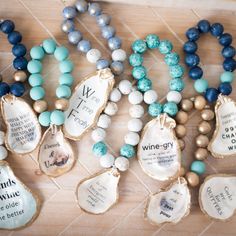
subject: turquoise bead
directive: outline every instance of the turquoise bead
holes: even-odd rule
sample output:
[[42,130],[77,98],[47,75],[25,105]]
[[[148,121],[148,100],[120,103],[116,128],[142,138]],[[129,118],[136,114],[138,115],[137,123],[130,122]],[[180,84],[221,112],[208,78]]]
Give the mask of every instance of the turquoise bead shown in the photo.
[[142,65],[143,61],[143,57],[142,55],[137,53],[134,53],[130,55],[129,60],[130,65],[133,66],[133,67]]
[[177,114],[178,110],[178,109],[177,105],[173,102],[168,102],[164,104],[163,108],[163,112],[166,113],[171,116],[175,116]]
[[132,71],[132,76],[136,79],[138,80],[143,78],[146,77],[147,70],[146,69],[144,66],[136,66],[138,67],[134,67]]
[[52,39],[47,39],[43,41],[43,45],[44,51],[48,54],[53,54],[56,48],[56,42]]
[[166,54],[164,59],[166,64],[169,66],[173,66],[178,64],[180,59],[179,55],[177,53],[173,52]]
[[52,124],[59,125],[57,126],[64,124],[65,118],[64,112],[59,110],[55,110],[51,112],[50,119],[50,123]]
[[42,71],[42,65],[40,61],[36,60],[33,60],[29,61],[29,62],[27,66],[28,71],[32,74],[39,73]]
[[140,39],[135,41],[134,41],[132,45],[132,48],[134,52],[140,53],[144,53],[146,51],[147,47],[146,43],[142,40]]
[[202,93],[206,91],[208,87],[208,81],[202,78],[203,79],[198,79],[194,82],[194,86],[195,90],[199,93]]
[[66,59],[69,55],[69,52],[67,48],[63,46],[59,47],[56,47],[56,51],[55,49],[54,54],[55,58],[59,61],[62,61]]
[[146,41],[147,46],[149,49],[153,49],[158,48],[158,47],[160,43],[159,37],[157,35],[153,34],[149,34],[148,36],[147,34]]
[[197,160],[193,162],[192,161],[191,168],[190,167],[191,171],[197,173],[199,175],[204,174],[206,169],[205,163],[203,161],[199,161]]
[[59,98],[69,98],[71,95],[71,91],[70,87],[69,87],[66,85],[60,85],[56,90],[56,96]]
[[42,47],[40,46],[34,46],[30,51],[30,55],[32,59],[41,60],[44,58],[45,53]]
[[183,76],[184,72],[184,70],[182,66],[178,64],[179,65],[170,66],[169,69],[169,73],[172,79],[173,78],[181,78]]
[[51,112],[47,111],[44,111],[46,112],[42,112],[39,116],[38,119],[40,124],[45,127],[49,126],[50,124],[50,120]]
[[30,96],[33,100],[37,101],[35,100],[42,100],[40,99],[44,98],[45,94],[45,90],[40,86],[36,86],[36,87],[31,88],[30,92]]
[[107,147],[105,143],[103,142],[98,142],[94,144],[92,149],[94,154],[97,156],[101,157],[102,156],[106,154],[107,152]]
[[138,90],[142,92],[145,92],[151,89],[152,87],[152,82],[151,80],[146,78],[141,78],[143,79],[139,79],[137,85]]
[[68,60],[61,61],[59,65],[60,72],[63,73],[69,73],[73,70],[74,66],[72,62],[71,61],[67,59]]
[[161,54],[165,54],[170,53],[173,48],[173,47],[172,43],[168,40],[164,40],[160,42],[159,46],[159,50]]
[[180,78],[174,78],[176,79],[171,79],[169,82],[169,87],[171,91],[176,91],[180,92],[184,89],[185,85],[184,81]]
[[41,74],[31,74],[28,80],[28,81],[31,86],[32,87],[41,86],[44,82],[43,78]]
[[220,80],[223,84],[225,82],[229,82],[229,83],[233,82],[234,78],[234,73],[232,72],[226,71],[222,73],[220,77]]
[[162,113],[163,108],[162,104],[158,103],[159,102],[155,102],[151,104],[150,104],[148,108],[148,112],[150,116],[155,117],[156,117]]
[[120,148],[120,155],[127,158],[131,158],[134,157],[135,153],[135,149],[132,145],[126,144],[124,145]]
[[59,78],[59,81],[60,85],[65,85],[70,86],[72,85],[74,80],[73,76],[69,73],[64,73],[66,74],[61,74]]

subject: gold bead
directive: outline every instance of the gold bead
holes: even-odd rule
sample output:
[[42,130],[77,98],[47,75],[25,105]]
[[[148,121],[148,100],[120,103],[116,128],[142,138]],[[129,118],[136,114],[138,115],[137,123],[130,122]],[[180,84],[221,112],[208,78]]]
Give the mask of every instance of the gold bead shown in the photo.
[[179,146],[182,152],[183,149],[184,151],[185,145],[185,141],[182,139],[178,139]]
[[205,135],[200,134],[200,135],[196,137],[196,145],[199,147],[204,148],[208,146],[209,142],[209,138]]
[[177,123],[181,124],[185,124],[188,120],[188,114],[184,111],[179,111],[176,116],[175,119],[177,122]]
[[69,103],[67,99],[62,99],[64,98],[56,100],[55,105],[56,109],[64,111],[67,110],[67,109],[69,105]]
[[201,116],[203,120],[208,121],[213,120],[215,115],[213,111],[209,109],[205,109],[201,112]]
[[182,165],[180,169],[179,175],[182,177],[185,175],[186,171],[184,167]]
[[27,79],[27,75],[25,71],[19,70],[15,72],[13,76],[14,80],[17,82],[25,82]]
[[204,148],[198,148],[195,152],[194,154],[196,159],[199,160],[203,160],[207,158],[209,154],[208,150]]
[[183,99],[181,102],[181,109],[188,112],[189,111],[191,111],[193,107],[193,102],[189,99]]
[[207,104],[206,100],[203,96],[199,95],[200,96],[196,96],[194,101],[194,105],[195,109],[200,110],[202,110],[205,106]]
[[198,126],[198,131],[202,134],[208,134],[211,130],[211,125],[206,121],[202,121]]
[[178,138],[182,138],[186,135],[187,131],[185,126],[180,124],[178,125],[177,125],[175,129],[176,133],[176,135]]
[[192,172],[187,172],[185,176],[186,179],[188,183],[191,187],[197,187],[195,186],[199,185],[200,179],[199,181],[199,177],[196,173]]
[[42,113],[42,112],[46,111],[47,107],[47,102],[44,100],[37,100],[39,101],[35,101],[33,105],[34,110],[38,113]]

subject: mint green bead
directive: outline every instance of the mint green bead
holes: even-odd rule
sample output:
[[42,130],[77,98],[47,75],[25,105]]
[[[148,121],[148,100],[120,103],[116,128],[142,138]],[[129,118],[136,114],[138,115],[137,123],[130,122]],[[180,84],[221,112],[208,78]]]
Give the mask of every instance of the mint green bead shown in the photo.
[[181,65],[177,64],[179,65],[170,66],[169,69],[169,73],[172,79],[173,78],[181,78],[183,76],[184,72],[184,69]]
[[34,60],[29,61],[27,67],[28,71],[32,74],[39,73],[42,71],[42,65],[40,61],[36,60],[32,59]]
[[43,41],[43,47],[44,51],[48,54],[53,54],[56,48],[56,42],[52,39],[47,39]]
[[153,49],[158,48],[158,47],[160,43],[159,37],[157,35],[153,34],[148,34],[150,35],[147,35],[146,39],[146,43],[148,48]]
[[47,111],[44,111],[46,112],[42,112],[39,116],[38,119],[40,124],[45,127],[49,126],[50,124],[50,120],[51,112]]
[[69,52],[67,48],[63,46],[59,47],[56,47],[56,51],[55,49],[54,54],[55,58],[59,61],[62,61],[66,59],[69,55]]
[[59,125],[57,126],[64,124],[65,118],[64,112],[59,110],[55,110],[51,112],[50,119],[50,123],[52,124]]
[[28,81],[31,86],[32,87],[41,86],[44,82],[43,78],[41,74],[31,74],[29,77]]
[[160,42],[159,46],[159,50],[161,54],[165,54],[170,53],[173,48],[173,47],[172,43],[168,40],[164,40]]
[[30,51],[30,55],[32,59],[41,60],[42,60],[45,54],[45,53],[42,47],[40,46],[34,46]]
[[146,77],[147,70],[146,69],[144,66],[136,66],[138,67],[134,67],[132,71],[132,76],[136,79],[138,80],[143,78]]
[[61,73],[68,73],[72,72],[72,71],[74,67],[73,62],[72,64],[71,60],[67,60],[69,59],[61,61],[59,65],[59,70],[60,68]]
[[152,87],[152,82],[151,80],[146,78],[141,78],[143,79],[139,79],[137,85],[138,90],[142,92],[145,92],[151,89]]
[[30,96],[33,100],[38,101],[36,100],[41,100],[43,97],[44,99],[45,93],[44,87],[43,89],[41,86],[37,86],[32,88],[31,88],[30,92]]
[[193,162],[192,161],[191,168],[190,167],[191,171],[197,173],[199,175],[204,174],[206,169],[205,163],[202,161],[197,160]]
[[132,48],[134,52],[140,53],[144,53],[146,51],[147,47],[146,43],[142,40],[141,39],[137,39],[139,40],[134,41],[132,45]]
[[173,66],[178,64],[180,59],[179,55],[177,53],[173,52],[166,54],[164,59],[165,61],[168,66]]
[[135,149],[132,145],[128,144],[123,145],[120,149],[120,155],[129,159],[130,158],[134,157],[135,153]]
[[73,76],[69,73],[64,73],[66,74],[61,74],[59,78],[59,81],[60,85],[65,85],[70,86],[72,85],[74,80]]
[[130,65],[133,66],[133,67],[142,65],[143,61],[143,57],[142,55],[137,53],[134,53],[130,55],[129,60]]
[[226,71],[222,73],[220,77],[220,80],[223,84],[223,82],[227,82],[231,83],[234,79],[234,73],[229,71]]
[[194,86],[195,90],[199,93],[202,93],[206,91],[208,87],[208,81],[202,78],[203,79],[198,79],[194,82]]
[[56,90],[56,96],[59,98],[69,98],[71,95],[71,91],[70,87],[69,87],[66,85],[60,85]]
[[95,155],[99,157],[100,157],[106,154],[107,152],[107,147],[105,143],[101,141],[96,143],[93,145],[93,146],[92,150]]
[[163,108],[163,112],[166,113],[171,116],[175,116],[176,115],[178,111],[178,107],[177,107],[176,103],[172,102],[168,102],[164,104]]
[[151,104],[150,104],[148,108],[148,112],[150,116],[155,117],[156,117],[162,113],[163,109],[163,108],[162,104],[158,103],[159,102],[155,102]]
[[176,79],[171,79],[169,82],[169,87],[171,91],[176,91],[180,92],[184,89],[185,85],[184,81],[180,78],[174,78]]

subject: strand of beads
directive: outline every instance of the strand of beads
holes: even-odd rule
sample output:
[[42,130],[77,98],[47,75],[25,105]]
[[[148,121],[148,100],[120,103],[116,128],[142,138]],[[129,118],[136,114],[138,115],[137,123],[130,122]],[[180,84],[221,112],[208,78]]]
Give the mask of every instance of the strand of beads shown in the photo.
[[[232,36],[228,33],[224,33],[224,29],[223,25],[219,23],[215,23],[211,25],[207,20],[202,20],[198,22],[197,27],[193,27],[187,30],[186,35],[189,41],[184,44],[184,52],[186,53],[185,60],[186,65],[190,68],[189,71],[189,77],[195,81],[194,86],[195,90],[199,93],[205,93],[205,97],[208,102],[213,102],[217,100],[219,94],[229,95],[232,91],[231,83],[234,78],[233,72],[236,68],[236,62],[234,58],[235,54],[235,47],[231,46],[232,40]],[[196,41],[198,40],[203,33],[209,33],[218,39],[219,44],[223,46],[223,48],[221,52],[223,57],[224,57],[223,68],[226,71],[221,74],[220,79],[220,84],[218,88],[213,88],[209,87],[207,80],[203,78],[203,71],[199,65],[200,59],[196,52],[198,48]]]
[[0,97],[1,97],[9,93],[10,93],[18,97],[22,96],[25,92],[25,88],[23,82],[27,81],[27,75],[25,71],[27,68],[27,60],[25,57],[27,50],[24,44],[21,43],[22,39],[22,35],[17,31],[15,31],[15,25],[13,21],[9,20],[2,20],[0,23],[0,29],[3,33],[7,35],[8,42],[12,45],[12,54],[14,55],[13,66],[16,71],[14,73],[13,77],[15,81],[15,82],[10,85],[6,82],[2,82],[2,78],[0,78]]
[[[110,67],[114,75],[121,75],[124,71],[124,67],[123,63],[126,59],[126,52],[121,49],[122,42],[120,38],[115,35],[116,33],[115,29],[110,25],[111,20],[111,16],[108,15],[102,12],[101,6],[97,3],[89,3],[84,0],[78,0],[74,6],[69,6],[64,8],[63,12],[64,20],[61,27],[63,32],[68,33],[68,39],[71,44],[77,45],[77,49],[81,52],[86,53],[86,57],[89,62],[97,65],[96,66],[97,70],[104,69]],[[91,47],[91,44],[89,40],[83,39],[83,35],[79,30],[75,29],[75,25],[74,21],[78,13],[79,14],[87,12],[92,16],[96,18],[97,23],[101,29],[102,37],[106,39],[108,44],[109,49],[112,51],[112,60],[111,65],[108,60],[100,58],[102,57],[101,52],[97,49]]]

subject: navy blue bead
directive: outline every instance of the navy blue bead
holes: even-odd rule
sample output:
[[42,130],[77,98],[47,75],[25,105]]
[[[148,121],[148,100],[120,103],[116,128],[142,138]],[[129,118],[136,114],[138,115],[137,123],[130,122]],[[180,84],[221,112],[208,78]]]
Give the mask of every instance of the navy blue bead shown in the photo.
[[224,60],[223,65],[224,70],[233,72],[236,68],[236,61],[232,58],[228,58]]
[[198,29],[193,27],[194,28],[189,28],[186,33],[187,38],[191,41],[195,41],[200,37],[200,33]]
[[222,24],[218,23],[214,23],[214,25],[213,23],[210,30],[212,35],[216,37],[217,37],[221,36],[224,30],[224,28]]
[[0,82],[0,97],[1,97],[7,94],[8,92],[9,94],[10,88],[8,84],[4,82]]
[[209,21],[205,20],[200,20],[202,21],[199,21],[197,26],[198,26],[199,31],[205,33],[209,32],[210,28],[210,24]]
[[202,77],[203,73],[202,69],[198,66],[196,66],[192,67],[189,71],[189,77],[193,79],[194,80],[200,79]]
[[224,95],[229,95],[232,91],[232,87],[230,83],[228,82],[224,82],[220,84],[218,88],[220,94],[221,93]]
[[10,88],[10,92],[14,95],[18,97],[20,97],[24,94],[25,90],[24,84],[20,82],[16,82],[12,84]]
[[23,57],[18,57],[20,58],[15,58],[13,62],[13,65],[15,69],[20,70],[25,70],[27,69],[27,65],[28,63],[27,59]]
[[206,90],[205,97],[206,98],[208,102],[215,102],[217,100],[219,93],[217,89],[213,88],[209,88]]
[[196,54],[186,54],[185,61],[186,65],[190,67],[191,67],[195,66],[199,64],[200,60],[199,56]]
[[196,43],[191,41],[187,41],[184,45],[183,48],[186,53],[192,53],[196,52],[196,51],[198,47]]
[[7,34],[11,33],[14,29],[15,27],[14,23],[10,20],[5,20],[1,25],[1,31]]
[[234,47],[230,46],[226,46],[228,47],[224,47],[222,50],[222,54],[225,58],[229,58],[234,57],[236,52]]
[[20,42],[21,42],[22,38],[22,36],[18,31],[14,31],[9,34],[8,35],[8,39],[9,43],[13,44],[14,45],[15,45]]
[[233,36],[228,33],[225,33],[221,35],[219,39],[219,43],[224,46],[227,46],[231,44],[233,39],[232,37]]
[[26,50],[27,51],[25,46],[22,44],[16,44],[14,47],[13,45],[12,52],[15,57],[22,57],[26,54]]

